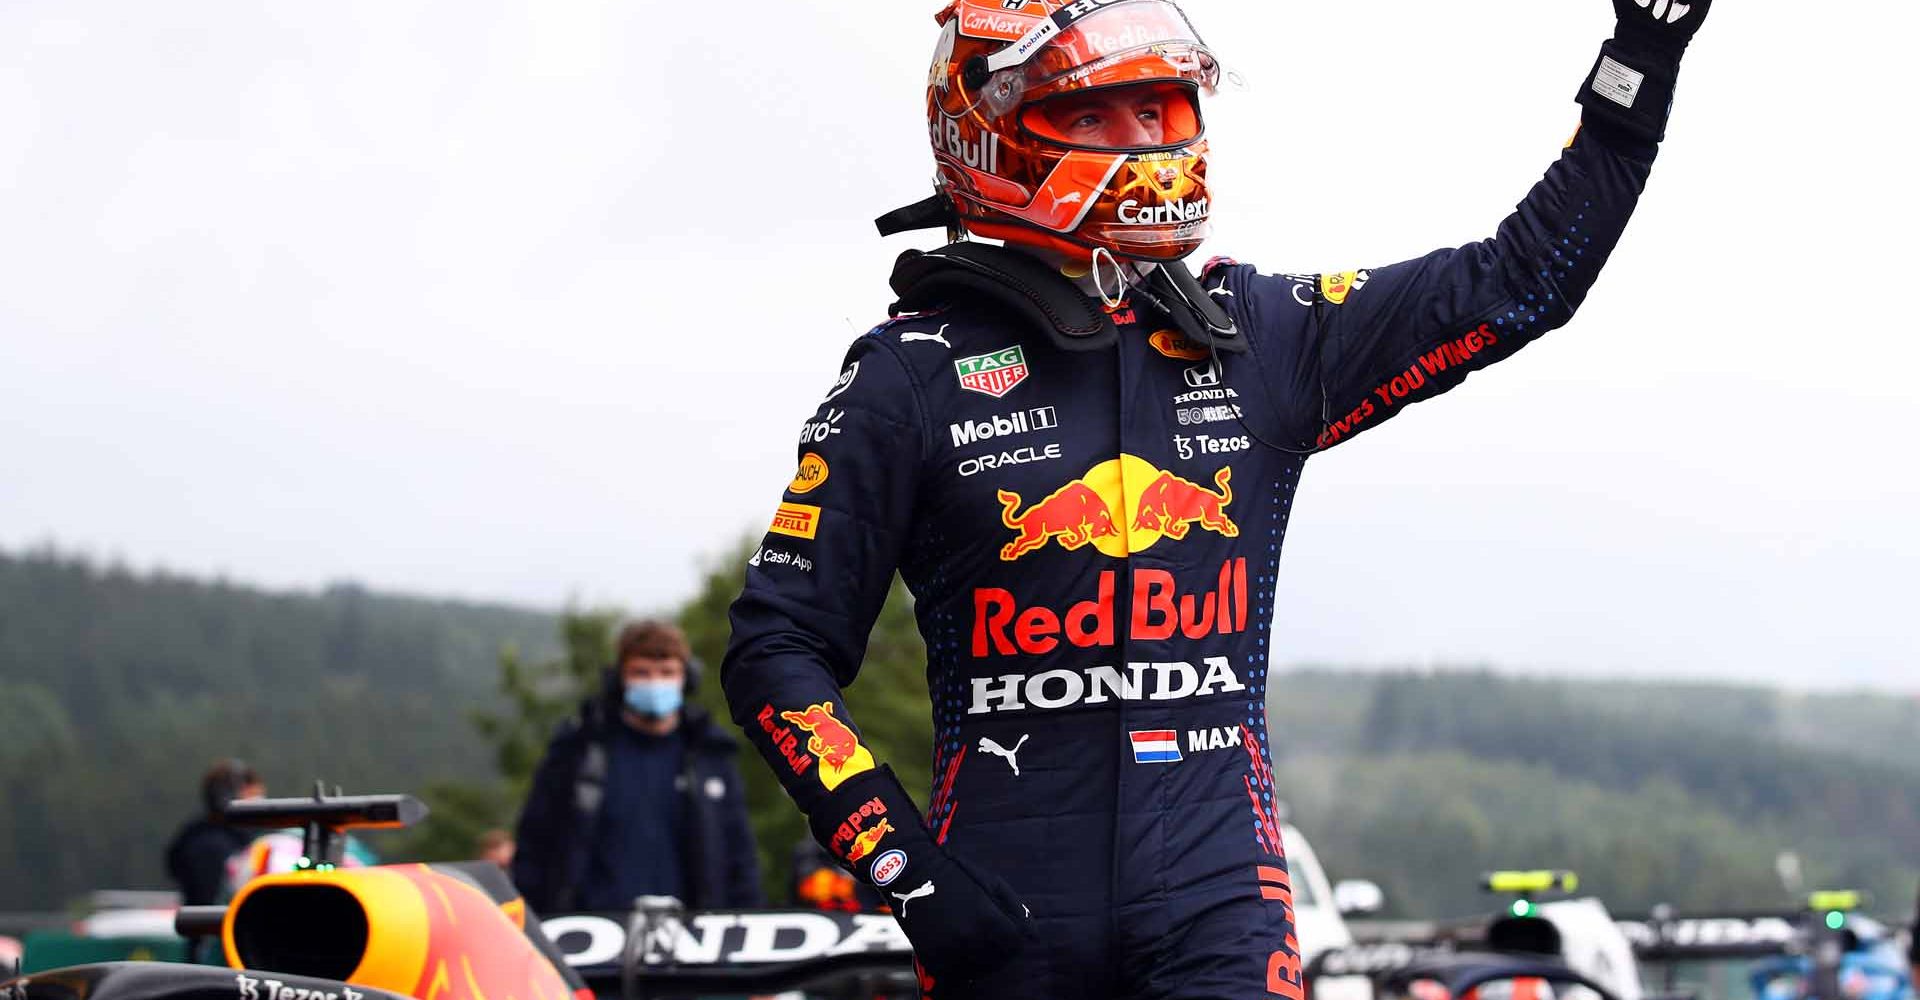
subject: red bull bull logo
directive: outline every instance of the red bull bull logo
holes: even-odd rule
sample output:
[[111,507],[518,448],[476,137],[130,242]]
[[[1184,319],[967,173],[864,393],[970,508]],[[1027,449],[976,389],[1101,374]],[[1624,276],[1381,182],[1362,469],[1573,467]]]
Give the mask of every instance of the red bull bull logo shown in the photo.
[[873,769],[875,762],[870,752],[859,743],[858,738],[850,726],[836,718],[831,703],[813,704],[803,711],[780,712],[780,718],[810,735],[805,750],[820,762],[818,773],[823,785],[831,791],[853,776]]
[[883,819],[879,824],[862,832],[853,842],[848,851],[847,859],[850,863],[862,860],[873,853],[887,834],[893,832],[891,821]]
[[1176,540],[1183,539],[1194,523],[1229,538],[1238,537],[1239,529],[1222,511],[1232,500],[1231,467],[1223,467],[1215,474],[1217,493],[1164,471],[1144,492],[1133,530],[1157,530]]
[[1238,537],[1239,529],[1225,511],[1233,500],[1230,467],[1222,467],[1215,475],[1215,489],[1211,490],[1162,470],[1143,459],[1126,454],[1093,467],[1085,475],[1023,510],[1020,494],[999,490],[1003,525],[1018,535],[1001,549],[1001,560],[1013,562],[1054,542],[1070,552],[1091,545],[1105,555],[1120,558],[1149,548],[1163,538],[1183,540],[1195,525],[1226,537]]
[[[828,846],[833,853],[844,858],[849,862],[857,861],[873,853],[887,834],[893,831],[884,801],[874,797],[853,810],[831,835]],[[879,822],[870,824],[873,819]]]

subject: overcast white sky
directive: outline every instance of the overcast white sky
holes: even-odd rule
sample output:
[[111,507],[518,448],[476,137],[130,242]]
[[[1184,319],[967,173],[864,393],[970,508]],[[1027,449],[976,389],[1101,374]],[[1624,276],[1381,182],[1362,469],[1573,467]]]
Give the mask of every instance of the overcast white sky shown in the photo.
[[[658,609],[689,595],[703,563],[764,523],[791,471],[794,438],[853,336],[883,316],[889,261],[915,238],[876,239],[870,218],[928,191],[921,88],[935,37],[930,0],[859,4],[739,0],[713,19],[653,0],[340,0],[252,5],[10,0],[0,6],[0,548],[48,541],[133,563],[289,587],[350,578],[387,589],[554,606],[570,598]],[[1637,218],[1581,316],[1567,329],[1309,467],[1283,569],[1275,650],[1284,662],[1489,663],[1541,672],[1626,673],[1920,689],[1920,629],[1915,629],[1920,339],[1900,289],[1916,270],[1909,41],[1920,24],[1912,4],[1856,7],[1722,0],[1689,56],[1669,141]],[[1212,105],[1219,234],[1207,249],[1283,271],[1376,266],[1487,235],[1555,155],[1577,118],[1571,96],[1612,21],[1607,0],[1290,4],[1189,0],[1188,13],[1252,88]]]

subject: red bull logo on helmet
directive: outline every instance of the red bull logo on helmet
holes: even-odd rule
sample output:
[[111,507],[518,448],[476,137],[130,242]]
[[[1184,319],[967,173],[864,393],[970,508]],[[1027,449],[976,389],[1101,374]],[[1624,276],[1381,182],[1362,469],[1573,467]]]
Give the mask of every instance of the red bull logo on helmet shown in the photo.
[[1071,552],[1090,545],[1105,555],[1119,559],[1147,549],[1162,539],[1184,540],[1195,526],[1231,539],[1240,531],[1225,511],[1232,504],[1231,467],[1222,467],[1214,477],[1214,490],[1184,479],[1135,456],[1125,454],[1092,467],[1086,474],[1023,510],[1023,497],[1011,491],[998,490],[1003,525],[1018,535],[1001,549],[1001,560],[1013,562],[1054,542]]
[[780,712],[780,718],[810,735],[805,750],[820,762],[818,774],[823,785],[829,790],[833,790],[853,776],[873,769],[876,763],[870,752],[861,744],[850,726],[836,718],[832,703],[810,705],[805,710]]

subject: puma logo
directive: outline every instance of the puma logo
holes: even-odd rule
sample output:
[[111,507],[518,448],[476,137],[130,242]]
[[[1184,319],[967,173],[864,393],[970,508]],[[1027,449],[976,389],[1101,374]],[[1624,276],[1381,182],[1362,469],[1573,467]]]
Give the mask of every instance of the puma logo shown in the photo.
[[905,920],[907,904],[914,899],[933,895],[936,891],[933,882],[927,881],[921,886],[906,894],[894,893],[890,894],[894,899],[899,900],[898,914],[901,920]]
[[1221,286],[1208,290],[1209,295],[1224,297],[1234,297],[1235,293],[1225,287],[1224,282]]
[[904,332],[899,336],[902,344],[926,341],[931,342],[936,342],[952,350],[952,346],[946,339],[944,335],[950,324],[943,324],[939,331],[931,334],[918,332]]
[[1053,211],[1057,213],[1062,206],[1066,205],[1083,203],[1084,197],[1084,193],[1076,191],[1064,196],[1053,197]]
[[1650,8],[1651,15],[1657,20],[1663,20],[1669,24],[1676,24],[1690,13],[1692,5],[1671,0],[1635,0],[1636,4],[1643,8]]
[[1023,734],[1013,748],[1009,749],[1003,747],[991,738],[982,738],[979,743],[978,751],[1005,758],[1012,768],[1014,776],[1018,777],[1020,773],[1016,757],[1021,748],[1028,739],[1030,734]]

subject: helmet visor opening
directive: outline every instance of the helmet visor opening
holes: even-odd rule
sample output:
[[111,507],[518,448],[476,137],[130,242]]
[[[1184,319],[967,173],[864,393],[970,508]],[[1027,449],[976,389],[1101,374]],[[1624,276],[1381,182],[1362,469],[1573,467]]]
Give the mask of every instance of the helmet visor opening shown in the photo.
[[1025,130],[1042,139],[1068,147],[1109,151],[1146,151],[1166,149],[1195,142],[1204,134],[1196,88],[1187,82],[1163,81],[1071,90],[1031,104],[1022,110],[1021,120]]

